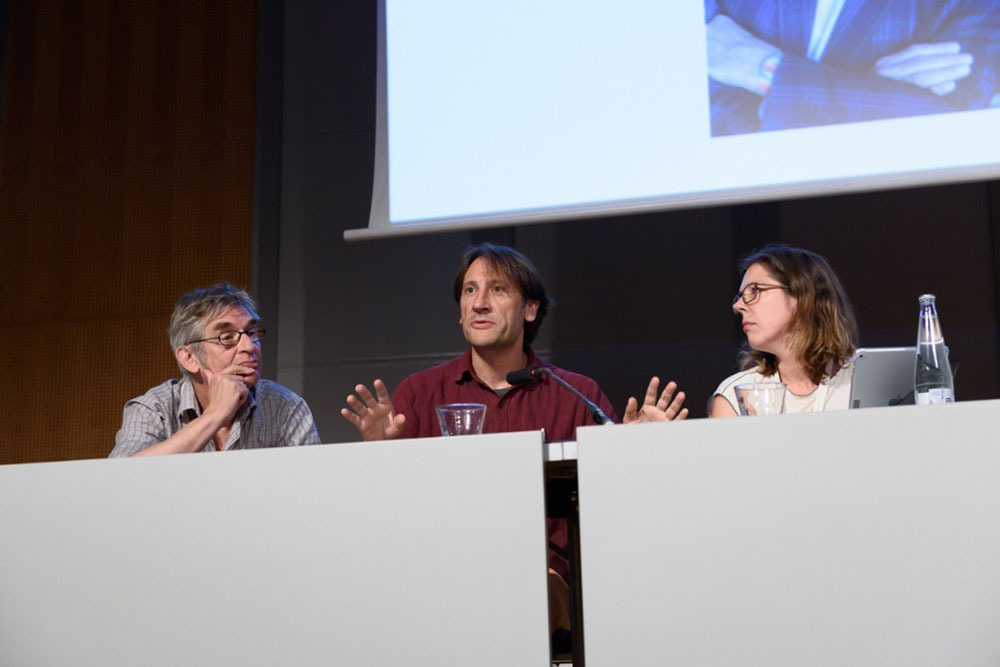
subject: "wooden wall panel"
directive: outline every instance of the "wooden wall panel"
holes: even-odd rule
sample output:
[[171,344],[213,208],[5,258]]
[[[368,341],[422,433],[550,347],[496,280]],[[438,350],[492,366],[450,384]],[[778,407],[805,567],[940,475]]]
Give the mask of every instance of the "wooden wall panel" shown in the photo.
[[0,383],[0,463],[100,457],[110,452],[125,400],[178,373],[165,334],[175,299],[190,288],[224,279],[245,287],[251,283],[256,5],[253,1],[168,2],[9,0],[7,6],[0,141],[0,360],[4,381]]

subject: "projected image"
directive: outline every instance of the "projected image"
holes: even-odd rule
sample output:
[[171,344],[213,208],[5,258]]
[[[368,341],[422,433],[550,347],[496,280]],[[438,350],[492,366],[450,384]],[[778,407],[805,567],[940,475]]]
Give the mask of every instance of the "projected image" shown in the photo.
[[349,231],[352,238],[569,219],[812,195],[1000,178],[1000,0],[624,0],[620,3],[519,0],[508,2],[380,0],[386,7],[380,26],[375,167],[369,228]]
[[988,108],[1000,104],[1000,0],[705,0],[711,127],[712,137],[776,130]]

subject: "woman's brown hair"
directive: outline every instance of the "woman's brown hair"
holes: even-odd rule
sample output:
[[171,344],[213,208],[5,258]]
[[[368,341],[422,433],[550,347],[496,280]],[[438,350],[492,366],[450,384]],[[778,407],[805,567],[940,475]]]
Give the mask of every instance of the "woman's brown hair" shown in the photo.
[[[810,251],[781,244],[771,244],[743,259],[740,266],[741,274],[754,264],[760,264],[781,284],[787,286],[790,294],[797,300],[791,326],[793,334],[793,352],[811,380],[817,384],[826,376],[832,376],[851,358],[857,345],[858,331],[854,312],[839,279],[824,257]],[[740,355],[740,365],[743,370],[757,368],[763,375],[774,375],[778,372],[777,359],[774,355],[751,349],[747,344]]]

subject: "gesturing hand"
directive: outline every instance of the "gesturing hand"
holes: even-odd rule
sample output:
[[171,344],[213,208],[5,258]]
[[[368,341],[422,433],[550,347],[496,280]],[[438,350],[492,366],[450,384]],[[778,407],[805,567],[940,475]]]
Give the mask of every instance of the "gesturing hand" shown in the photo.
[[638,406],[637,400],[633,397],[629,398],[623,417],[623,423],[627,424],[658,421],[683,420],[688,416],[688,409],[681,407],[686,397],[684,392],[676,392],[677,388],[676,383],[672,381],[667,384],[657,400],[657,393],[659,386],[659,378],[654,376],[650,380],[641,409]]
[[359,384],[355,388],[356,395],[348,395],[347,400],[348,408],[343,408],[340,413],[357,428],[365,441],[392,439],[401,435],[406,415],[395,413],[389,394],[384,383],[377,379],[373,382],[377,398],[363,385]]
[[202,368],[209,386],[208,404],[205,408],[205,412],[211,411],[215,413],[226,423],[230,422],[249,395],[249,391],[243,377],[253,374],[255,370],[239,365],[232,365],[217,373],[213,373],[207,369]]
[[922,88],[928,89],[938,95],[947,95],[955,90],[958,81],[970,75],[974,56],[968,53],[962,52],[960,44],[956,42],[941,42],[926,44],[914,44],[902,50],[879,59],[875,65],[875,70],[878,75],[900,81],[905,81]]

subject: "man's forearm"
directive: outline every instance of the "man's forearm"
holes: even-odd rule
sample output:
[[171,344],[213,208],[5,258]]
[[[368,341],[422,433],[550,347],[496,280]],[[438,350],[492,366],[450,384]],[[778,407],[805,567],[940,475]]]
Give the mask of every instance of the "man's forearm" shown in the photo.
[[161,442],[136,452],[130,456],[149,456],[197,452],[202,450],[225,424],[223,419],[211,413],[205,412],[184,426],[173,435]]
[[876,120],[901,116],[948,112],[964,108],[965,100],[954,95],[939,96],[907,82],[883,77],[868,69],[856,71],[815,62],[804,57],[786,54],[778,71],[768,95],[763,99],[759,112],[761,130],[773,130],[841,123]]

